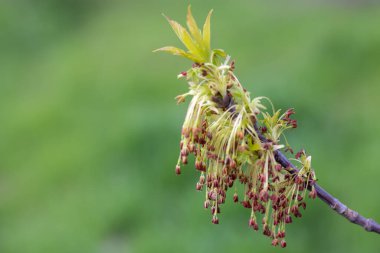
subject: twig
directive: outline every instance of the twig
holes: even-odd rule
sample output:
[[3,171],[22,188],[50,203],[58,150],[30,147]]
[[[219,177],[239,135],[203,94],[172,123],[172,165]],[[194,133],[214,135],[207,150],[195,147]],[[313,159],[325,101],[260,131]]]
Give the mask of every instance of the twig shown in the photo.
[[[324,202],[330,206],[333,210],[347,219],[351,222],[358,225],[362,227],[369,232],[374,232],[380,234],[380,226],[377,222],[370,218],[366,218],[355,211],[349,208],[332,195],[319,185],[315,183],[314,186],[317,193],[318,198],[319,198]],[[275,156],[275,160],[283,166],[286,170],[292,174],[298,173],[297,167],[293,165],[283,153],[278,150],[274,152]],[[259,138],[263,143],[269,141],[260,133],[259,129],[255,123],[255,128]]]
[[[366,231],[380,233],[380,224],[370,218],[366,218],[355,211],[349,208],[344,204],[337,199],[320,186],[317,184],[314,185],[318,197],[324,202],[330,206],[333,210],[347,219],[351,222],[360,226],[364,228]],[[285,168],[292,174],[298,172],[297,168],[290,162],[284,154],[279,151],[275,151],[275,160],[279,163]]]

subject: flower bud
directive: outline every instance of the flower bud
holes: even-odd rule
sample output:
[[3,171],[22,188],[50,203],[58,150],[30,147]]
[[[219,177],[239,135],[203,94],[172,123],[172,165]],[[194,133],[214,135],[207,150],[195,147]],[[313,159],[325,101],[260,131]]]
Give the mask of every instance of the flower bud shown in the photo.
[[175,173],[178,175],[182,174],[181,173],[181,170],[179,165],[177,165],[175,169]]
[[249,224],[248,222],[249,227],[253,228],[256,232],[258,229],[258,225],[254,218],[252,216],[249,220]]
[[188,146],[188,148],[189,152],[193,153],[195,149],[195,145],[192,143],[191,142]]
[[214,206],[212,206],[211,210],[211,214],[214,215],[218,213],[220,213],[220,209],[219,205],[217,208]]
[[182,156],[181,159],[182,164],[186,165],[188,163],[188,159],[187,156]]
[[232,169],[235,169],[236,168],[236,164],[235,160],[231,159],[229,165]]
[[242,131],[238,131],[236,135],[237,135],[237,136],[241,141],[244,137],[244,133]]
[[203,185],[205,182],[205,177],[203,173],[202,173],[199,179],[199,183]]
[[268,191],[264,189],[260,191],[259,196],[260,200],[264,202],[267,202],[269,197],[268,192]]
[[284,238],[285,236],[285,231],[278,231],[277,236],[279,238]]
[[285,240],[282,240],[280,244],[281,247],[283,248],[287,247],[285,246],[287,245]]
[[238,194],[236,193],[234,193],[233,198],[233,200],[235,203],[238,202]]
[[250,201],[244,200],[246,201],[243,201],[241,202],[244,207],[247,208],[252,208]]
[[212,221],[213,224],[219,224],[219,220],[217,216],[213,216]]
[[301,177],[302,176],[298,176],[298,174],[295,178],[295,183],[299,185],[303,183],[303,181]]
[[211,200],[216,200],[217,198],[217,193],[215,191],[212,191],[208,192],[208,198]]
[[285,223],[288,224],[292,223],[292,217],[290,215],[286,215],[285,219]]
[[282,170],[282,165],[280,164],[276,164],[275,166],[275,170],[279,172]]
[[299,210],[298,206],[294,205],[291,207],[291,211],[296,217],[296,215],[299,211]]
[[314,187],[313,187],[309,194],[309,196],[311,199],[315,199],[317,195],[317,193]]

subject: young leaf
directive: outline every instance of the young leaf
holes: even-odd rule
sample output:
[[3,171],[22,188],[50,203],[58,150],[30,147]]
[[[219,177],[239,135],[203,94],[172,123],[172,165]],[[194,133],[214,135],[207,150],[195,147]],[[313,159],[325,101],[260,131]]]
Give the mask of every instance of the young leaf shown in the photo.
[[171,53],[171,54],[181,56],[191,60],[191,61],[198,62],[199,62],[203,59],[200,59],[190,53],[188,53],[181,49],[175,47],[169,46],[165,47],[163,47],[155,50],[152,52],[157,52],[161,51]]
[[198,44],[198,45],[203,46],[203,40],[202,35],[199,28],[198,27],[196,22],[191,12],[191,7],[189,4],[188,8],[187,19],[187,25],[191,34],[195,40]]
[[211,37],[210,28],[210,21],[213,10],[210,10],[210,11],[207,16],[203,27],[203,41],[206,48],[206,51],[209,52],[211,47],[210,44],[210,35]]
[[165,16],[169,23],[173,29],[177,36],[186,47],[195,57],[196,58],[203,59],[200,61],[197,62],[204,62],[204,58],[202,52],[197,46],[194,42],[190,35],[185,28],[183,28],[180,24],[173,20]]

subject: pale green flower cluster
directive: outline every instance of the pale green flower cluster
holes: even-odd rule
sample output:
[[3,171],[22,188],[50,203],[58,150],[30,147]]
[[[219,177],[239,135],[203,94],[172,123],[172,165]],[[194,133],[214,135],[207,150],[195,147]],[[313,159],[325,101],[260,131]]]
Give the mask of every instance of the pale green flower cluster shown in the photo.
[[[238,202],[241,194],[241,202],[244,207],[251,209],[249,224],[253,229],[258,230],[258,215],[262,216],[263,233],[272,238],[272,244],[286,247],[285,236],[285,224],[292,222],[292,216],[301,218],[300,207],[306,208],[305,197],[307,189],[311,189],[310,196],[315,199],[314,183],[316,179],[311,166],[311,159],[303,150],[296,155],[296,160],[300,162],[300,169],[295,173],[281,166],[276,160],[276,151],[282,149],[291,150],[283,133],[288,129],[297,127],[297,122],[289,117],[295,112],[291,109],[283,113],[275,110],[270,100],[264,97],[258,97],[251,99],[250,94],[243,87],[234,73],[234,63],[222,49],[211,50],[210,43],[210,19],[212,11],[208,14],[202,32],[198,27],[192,15],[189,7],[187,17],[188,31],[176,22],[167,18],[174,31],[186,47],[187,51],[173,47],[164,47],[156,51],[164,51],[187,58],[194,62],[193,66],[187,71],[181,73],[178,77],[187,80],[189,92],[176,97],[178,103],[184,102],[187,98],[191,98],[183,126],[180,145],[181,149],[176,168],[176,173],[181,174],[181,164],[187,164],[189,154],[195,154],[195,167],[201,174],[196,186],[199,191],[205,188],[206,198],[204,204],[206,208],[211,207],[212,217],[212,223],[219,224],[220,205],[225,202],[227,190],[233,187],[235,180],[244,185],[244,192],[238,193],[235,186],[234,202]],[[263,104],[264,101],[273,108],[270,114]],[[281,140],[285,140],[285,145],[281,144]]]

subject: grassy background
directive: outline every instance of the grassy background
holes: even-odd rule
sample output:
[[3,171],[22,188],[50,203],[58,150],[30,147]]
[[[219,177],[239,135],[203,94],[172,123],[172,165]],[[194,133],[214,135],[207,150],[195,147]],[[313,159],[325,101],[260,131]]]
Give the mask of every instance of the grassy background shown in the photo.
[[[176,106],[173,97],[186,90],[185,82],[176,80],[177,73],[190,67],[188,61],[163,54],[151,54],[153,49],[166,45],[180,45],[160,12],[184,23],[188,1],[155,1],[19,1],[3,0],[0,4],[0,252],[55,252],[277,252],[266,238],[248,228],[249,211],[238,205],[228,204],[223,208],[220,226],[211,225],[211,215],[202,208],[204,194],[194,191],[198,173],[190,166],[184,168],[182,177],[175,177],[174,170],[178,152],[179,134],[186,106]],[[380,90],[380,6],[372,3],[296,1],[208,1],[192,0],[195,17],[203,21],[209,9],[214,8],[212,23],[213,47],[223,48],[236,59],[237,75],[252,94],[269,96],[278,108],[296,107],[300,128],[288,135],[289,142],[297,149],[304,147],[313,155],[313,163],[321,184],[344,202],[364,215],[380,220],[378,151],[380,146],[379,94]],[[287,227],[288,248],[281,252],[380,252],[379,235],[369,233],[336,215],[321,201],[310,202],[303,218]]]

